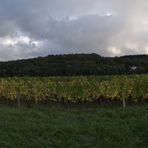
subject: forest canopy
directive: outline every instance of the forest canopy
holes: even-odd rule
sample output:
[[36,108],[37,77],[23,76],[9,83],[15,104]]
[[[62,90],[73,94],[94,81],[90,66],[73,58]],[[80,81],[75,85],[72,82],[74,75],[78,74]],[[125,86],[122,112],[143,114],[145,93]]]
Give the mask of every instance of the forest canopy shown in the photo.
[[133,74],[138,73],[136,74],[144,73],[148,73],[148,55],[134,55],[130,56],[114,57],[103,57],[99,55],[93,53],[91,54],[78,54],[56,55],[49,55],[45,57],[39,57],[30,59],[11,61],[4,62],[0,62],[0,75],[1,77],[22,76],[70,76],[89,75],[103,75],[124,74]]

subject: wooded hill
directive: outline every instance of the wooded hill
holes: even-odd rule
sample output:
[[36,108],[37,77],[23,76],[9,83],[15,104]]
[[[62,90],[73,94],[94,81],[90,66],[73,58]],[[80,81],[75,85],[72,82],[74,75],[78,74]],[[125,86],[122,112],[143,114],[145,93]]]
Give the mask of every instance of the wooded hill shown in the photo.
[[57,55],[49,55],[45,57],[40,57],[29,59],[12,61],[4,62],[0,62],[0,77],[23,76],[69,76],[90,75],[106,75],[121,74],[144,73],[148,73],[148,55],[135,55],[131,56],[113,57],[102,57],[99,55],[92,53],[94,54],[79,54]]

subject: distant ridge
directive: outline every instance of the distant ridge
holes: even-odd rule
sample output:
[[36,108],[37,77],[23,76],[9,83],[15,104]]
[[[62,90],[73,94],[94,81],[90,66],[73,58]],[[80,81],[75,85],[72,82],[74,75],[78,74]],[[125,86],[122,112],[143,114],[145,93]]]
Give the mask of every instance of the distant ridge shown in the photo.
[[117,57],[103,57],[97,54],[93,53],[91,54],[76,54],[54,55],[49,55],[45,57],[38,57],[30,59],[26,59],[18,60],[14,61],[0,62],[0,75],[1,77],[22,76],[69,76],[90,75],[108,75],[119,74],[148,73],[148,55],[132,55]]

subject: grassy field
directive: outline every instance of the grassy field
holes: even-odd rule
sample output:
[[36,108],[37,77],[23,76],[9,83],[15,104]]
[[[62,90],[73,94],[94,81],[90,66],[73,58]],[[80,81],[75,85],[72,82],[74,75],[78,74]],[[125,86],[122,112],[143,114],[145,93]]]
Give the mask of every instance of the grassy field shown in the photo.
[[148,148],[148,105],[139,105],[125,108],[109,106],[108,107],[102,106],[86,108],[85,107],[81,108],[79,107],[71,108],[68,112],[66,108],[60,107],[44,107],[22,108],[17,108],[5,106],[0,106],[0,147],[5,148],[41,148]]

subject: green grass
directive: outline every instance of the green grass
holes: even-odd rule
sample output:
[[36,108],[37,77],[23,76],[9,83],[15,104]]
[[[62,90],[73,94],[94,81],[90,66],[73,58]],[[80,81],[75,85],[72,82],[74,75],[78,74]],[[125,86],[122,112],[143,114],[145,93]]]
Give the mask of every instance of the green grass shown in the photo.
[[5,148],[56,148],[148,148],[148,105],[139,106],[141,105],[124,108],[116,107],[101,107],[82,108],[78,107],[73,108],[68,111],[64,108],[60,107],[35,107],[30,109],[28,108],[18,108],[2,106],[0,108],[0,147]]

